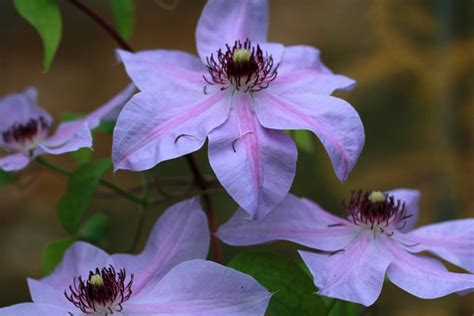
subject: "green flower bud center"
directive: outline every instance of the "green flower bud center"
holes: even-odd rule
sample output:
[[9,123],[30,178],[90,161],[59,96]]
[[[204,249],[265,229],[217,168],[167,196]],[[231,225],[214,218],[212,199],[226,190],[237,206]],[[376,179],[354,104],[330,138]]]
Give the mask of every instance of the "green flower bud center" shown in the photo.
[[384,202],[386,198],[384,193],[380,191],[375,191],[371,192],[368,198],[373,203]]
[[241,48],[237,49],[234,50],[232,57],[233,61],[237,63],[247,62],[250,61],[251,55],[252,55],[250,50]]
[[89,284],[93,285],[94,286],[100,286],[104,285],[104,281],[103,277],[99,274],[93,274],[95,275],[91,275],[89,279]]

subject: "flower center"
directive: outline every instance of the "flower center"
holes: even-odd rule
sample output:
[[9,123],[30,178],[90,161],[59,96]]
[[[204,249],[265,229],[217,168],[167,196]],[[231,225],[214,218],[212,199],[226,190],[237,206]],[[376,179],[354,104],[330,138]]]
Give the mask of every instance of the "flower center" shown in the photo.
[[102,316],[111,315],[122,310],[122,303],[128,300],[132,294],[133,273],[126,285],[126,272],[122,268],[117,274],[113,266],[108,266],[101,269],[97,268],[94,272],[90,270],[88,280],[83,280],[81,276],[73,278],[73,282],[64,293],[67,299],[84,313],[90,315]]
[[[404,201],[403,203],[399,200],[395,201],[394,196],[389,196],[380,191],[374,191],[364,192],[360,191],[352,192],[350,202],[346,205],[344,202],[344,207],[355,225],[362,226],[366,226],[373,230],[377,230],[390,236],[393,235],[393,230],[389,231],[387,227],[403,222],[402,226],[406,224],[406,219],[413,215],[407,215]],[[397,229],[401,229],[403,227],[394,227]]]
[[[228,44],[225,51],[218,50],[215,59],[213,54],[207,58],[207,67],[211,78],[204,76],[204,80],[210,85],[220,85],[220,90],[224,90],[232,86],[235,90],[246,92],[255,92],[267,88],[272,81],[276,78],[278,65],[274,65],[272,55],[264,54],[259,45],[253,47],[249,39],[243,43],[237,40],[231,48]],[[206,86],[204,91],[206,92]]]
[[10,149],[17,151],[23,151],[27,152],[35,148],[37,144],[45,138],[49,133],[50,129],[50,125],[46,119],[42,116],[36,118],[32,118],[27,122],[22,124],[16,123],[6,130],[2,132],[3,143]]

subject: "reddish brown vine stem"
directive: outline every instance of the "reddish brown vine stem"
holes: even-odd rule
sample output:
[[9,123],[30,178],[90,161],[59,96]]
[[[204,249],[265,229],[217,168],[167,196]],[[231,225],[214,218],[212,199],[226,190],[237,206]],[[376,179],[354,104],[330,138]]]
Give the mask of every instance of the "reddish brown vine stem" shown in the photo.
[[[125,50],[133,52],[134,51],[130,45],[116,30],[109,22],[104,19],[91,8],[85,4],[80,0],[69,0],[72,4],[91,18],[97,23],[116,41],[119,46]],[[217,230],[217,221],[211,199],[209,194],[203,193],[202,195],[204,204],[207,211],[208,221],[209,228],[211,232],[211,247],[214,260],[218,263],[223,263],[223,258],[221,250],[220,243],[215,234]],[[185,157],[188,164],[193,174],[195,184],[202,190],[205,191],[208,189],[208,184],[200,170],[192,155],[188,153]]]

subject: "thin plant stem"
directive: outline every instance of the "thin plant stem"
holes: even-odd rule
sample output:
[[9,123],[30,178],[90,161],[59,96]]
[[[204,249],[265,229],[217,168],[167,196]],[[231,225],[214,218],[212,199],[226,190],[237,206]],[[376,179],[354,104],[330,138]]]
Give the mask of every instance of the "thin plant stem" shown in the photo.
[[149,201],[150,189],[148,176],[146,172],[142,174],[143,190],[143,194],[142,199],[146,202],[143,204],[139,205],[139,219],[135,235],[132,242],[130,247],[129,252],[133,251],[137,246],[144,227],[146,217],[149,204],[148,201]]
[[[92,9],[79,0],[68,0],[74,5],[94,20],[116,41],[119,46],[128,51],[132,52],[134,51],[130,44],[117,32],[115,28]],[[223,261],[222,253],[220,247],[220,243],[215,234],[217,230],[217,222],[214,210],[210,196],[205,193],[202,195],[208,217],[208,222],[211,233],[211,246],[214,259],[217,263],[222,263]],[[202,191],[207,191],[207,183],[205,178],[200,171],[192,155],[188,153],[185,157],[194,177],[194,181]]]
[[115,40],[120,47],[128,51],[133,51],[131,47],[127,41],[123,38],[111,24],[97,13],[97,12],[87,5],[80,0],[69,0],[71,4],[72,4],[91,18],[97,23]]
[[[147,202],[134,194],[127,191],[104,179],[100,179],[99,184],[107,188],[124,197],[137,204],[141,205],[145,205]],[[70,176],[74,173],[72,171],[56,165],[48,161],[41,157],[38,157],[34,160],[43,166],[51,170],[64,175]]]

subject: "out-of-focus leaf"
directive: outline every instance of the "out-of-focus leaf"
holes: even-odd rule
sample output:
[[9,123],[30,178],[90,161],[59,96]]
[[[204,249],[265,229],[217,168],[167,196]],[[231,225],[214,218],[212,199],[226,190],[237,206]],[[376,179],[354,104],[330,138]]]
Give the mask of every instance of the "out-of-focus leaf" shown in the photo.
[[82,217],[84,213],[90,206],[99,181],[103,174],[112,167],[112,163],[110,159],[105,159],[103,160],[93,161],[82,166],[73,172],[69,180],[68,186],[66,191],[61,198],[58,204],[57,211],[58,216],[61,223],[66,230],[71,233],[75,233],[77,230]]
[[78,235],[79,239],[92,243],[96,244],[103,238],[107,231],[109,223],[109,217],[104,213],[101,212],[94,215],[83,225],[79,231]]
[[43,259],[42,270],[44,275],[47,275],[54,271],[55,267],[59,264],[63,257],[64,253],[67,249],[77,238],[71,236],[66,238],[61,239],[50,242],[46,247],[43,253]]
[[268,311],[272,316],[291,315],[324,315],[325,311],[325,305],[321,298],[314,294],[316,290],[310,279],[306,276],[304,271],[295,263],[287,258],[279,255],[267,253],[241,253],[230,261],[228,265],[230,267],[252,276],[272,293],[274,293],[270,302]]
[[[350,302],[336,299],[337,300],[334,304],[328,316],[358,316],[361,314],[362,310],[362,306],[355,303]],[[331,303],[332,304],[335,299],[327,297],[323,297],[323,299],[328,307]]]
[[91,161],[92,157],[92,151],[88,148],[81,148],[73,152],[72,153],[73,157],[76,162],[81,165],[87,163]]
[[1,188],[9,182],[13,180],[15,176],[14,175],[14,174],[10,172],[6,172],[2,170],[0,170],[0,188]]
[[60,42],[62,29],[61,15],[57,0],[14,0],[15,7],[19,14],[29,22],[37,31],[42,39],[44,50],[43,67],[46,72],[49,68],[56,52]]
[[315,150],[314,149],[313,136],[311,132],[304,130],[296,130],[292,132],[296,143],[298,147],[306,152],[311,153]]
[[134,28],[134,0],[109,0],[109,5],[111,8],[114,18],[115,24],[120,35],[128,40],[132,36]]

